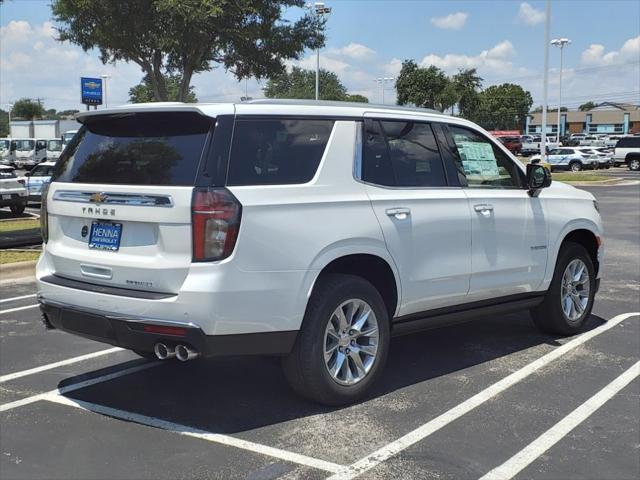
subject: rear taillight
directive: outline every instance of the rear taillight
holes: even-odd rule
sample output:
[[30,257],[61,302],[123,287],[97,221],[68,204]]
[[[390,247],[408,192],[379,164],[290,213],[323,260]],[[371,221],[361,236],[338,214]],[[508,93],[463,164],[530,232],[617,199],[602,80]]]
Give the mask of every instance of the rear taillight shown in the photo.
[[224,259],[230,255],[234,248],[239,231],[241,215],[241,206],[237,199],[227,190],[223,188],[200,189],[196,188],[193,193],[192,208],[193,261],[212,261]]
[[27,184],[26,183],[25,180],[21,178],[21,179],[16,180],[19,182],[17,183],[19,183],[23,185],[23,186]]
[[49,187],[49,183],[42,186],[41,201],[40,224],[41,234],[43,241],[43,243],[47,243],[48,239],[48,222],[47,203],[47,199]]

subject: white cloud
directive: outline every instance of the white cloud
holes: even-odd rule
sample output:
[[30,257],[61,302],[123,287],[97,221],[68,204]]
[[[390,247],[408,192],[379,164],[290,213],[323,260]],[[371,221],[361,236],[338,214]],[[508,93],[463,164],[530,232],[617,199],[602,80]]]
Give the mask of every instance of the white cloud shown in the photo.
[[437,17],[431,18],[431,23],[438,28],[443,29],[448,29],[457,30],[462,28],[465,24],[468,17],[468,14],[464,12],[457,12],[441,17]]
[[523,23],[530,26],[534,26],[545,21],[545,12],[537,9],[532,6],[526,2],[522,2],[520,5],[518,15],[518,20]]
[[585,50],[581,53],[581,63],[585,65],[605,65],[630,61],[638,61],[640,58],[640,35],[627,40],[619,50],[613,50],[605,53],[605,47],[601,44],[592,44]]
[[510,59],[516,54],[515,49],[509,40],[504,40],[490,49],[482,51],[477,55],[446,54],[442,56],[434,54],[430,54],[424,57],[420,63],[424,67],[431,65],[435,65],[448,73],[454,73],[461,68],[476,68],[481,72],[484,70],[500,74],[509,73],[513,71],[513,63]]
[[351,43],[344,47],[340,48],[335,48],[327,50],[327,54],[341,56],[349,58],[358,61],[368,61],[372,59],[376,56],[376,51],[364,45],[355,42],[351,42]]

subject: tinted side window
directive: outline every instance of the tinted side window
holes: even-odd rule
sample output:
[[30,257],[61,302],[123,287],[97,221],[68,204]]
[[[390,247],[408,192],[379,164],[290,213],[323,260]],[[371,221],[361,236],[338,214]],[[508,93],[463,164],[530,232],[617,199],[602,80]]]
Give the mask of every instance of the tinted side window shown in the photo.
[[521,188],[524,183],[523,174],[508,156],[487,138],[472,130],[450,124],[450,130],[457,148],[470,187],[495,188]]
[[310,181],[315,174],[325,150],[334,124],[334,120],[314,119],[274,119],[237,119],[234,131],[227,180],[228,185],[298,184]]
[[640,148],[640,137],[624,137],[619,140],[616,145],[617,148]]
[[390,186],[396,186],[396,181],[395,176],[390,161],[389,154],[385,138],[380,125],[380,121],[370,120],[365,120],[364,128],[362,174],[362,179],[367,182],[379,185]]
[[415,186],[419,187],[428,186],[446,186],[447,184],[442,161],[434,135],[430,125],[425,123],[398,121],[383,121],[381,124],[386,135],[392,167],[395,174],[397,186],[406,187]]

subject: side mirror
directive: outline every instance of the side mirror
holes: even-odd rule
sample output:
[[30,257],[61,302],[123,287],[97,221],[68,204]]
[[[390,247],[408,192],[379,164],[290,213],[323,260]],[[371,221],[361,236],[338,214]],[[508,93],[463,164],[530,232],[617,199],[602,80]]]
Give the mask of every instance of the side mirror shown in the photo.
[[31,172],[28,171],[24,173],[24,177],[29,177],[31,176]]
[[527,186],[529,189],[529,195],[533,197],[537,196],[542,188],[545,188],[550,186],[552,182],[550,171],[544,166],[539,164],[530,164],[532,163],[526,165],[526,178]]

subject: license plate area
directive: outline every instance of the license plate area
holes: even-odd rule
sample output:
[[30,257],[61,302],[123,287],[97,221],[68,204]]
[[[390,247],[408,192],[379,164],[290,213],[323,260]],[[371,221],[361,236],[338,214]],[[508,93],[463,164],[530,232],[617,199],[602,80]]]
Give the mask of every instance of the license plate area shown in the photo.
[[92,221],[88,246],[92,249],[112,251],[119,251],[122,229],[122,224],[118,223],[98,221]]

